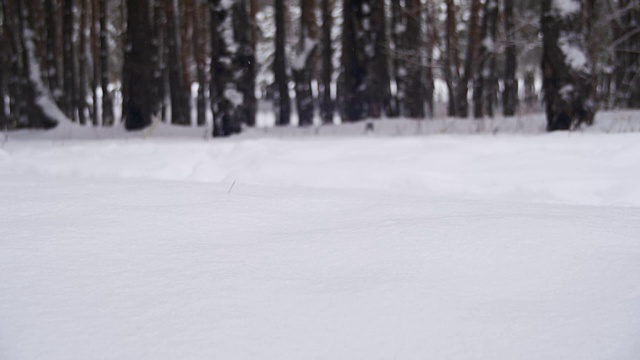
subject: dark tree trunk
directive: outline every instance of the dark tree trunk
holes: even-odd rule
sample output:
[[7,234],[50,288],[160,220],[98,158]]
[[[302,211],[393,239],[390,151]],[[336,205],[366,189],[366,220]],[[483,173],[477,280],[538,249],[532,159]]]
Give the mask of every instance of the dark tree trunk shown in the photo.
[[30,22],[30,11],[29,4],[17,0],[14,10],[10,13],[17,17],[17,23],[13,30],[15,39],[19,45],[13,47],[20,50],[20,55],[19,63],[22,66],[16,68],[20,78],[19,82],[21,87],[20,94],[23,105],[19,105],[19,118],[17,122],[17,127],[44,128],[50,128],[56,126],[60,121],[65,120],[61,114],[60,110],[55,103],[48,89],[44,85],[40,69],[40,60],[38,59],[36,45],[33,36],[33,28]]
[[246,80],[247,72],[245,68],[251,60],[250,28],[248,24],[248,14],[245,1],[238,1],[230,5],[220,0],[209,0],[211,16],[211,49],[212,53],[211,70],[212,77],[211,86],[211,98],[214,121],[213,136],[228,136],[241,131],[241,125],[246,122],[248,104],[245,100],[245,93],[241,83]]
[[428,116],[432,118],[434,115],[434,101],[435,89],[434,74],[433,70],[436,66],[434,56],[434,50],[438,42],[438,33],[436,27],[435,15],[436,11],[434,4],[431,0],[426,0],[426,26],[427,32],[425,42],[427,59],[426,60],[426,67],[424,74],[425,101],[428,108]]
[[300,35],[297,47],[297,53],[292,68],[295,80],[296,103],[299,121],[299,126],[308,126],[313,124],[314,108],[314,102],[311,83],[316,63],[317,35],[317,28],[315,14],[315,0],[300,0],[301,15],[300,18]]
[[460,59],[458,47],[457,29],[456,12],[457,12],[455,4],[453,0],[446,0],[445,48],[446,54],[444,57],[444,74],[449,96],[448,105],[448,115],[453,117],[456,113],[456,109],[458,109],[458,101],[456,91],[460,78]]
[[78,11],[80,18],[79,40],[78,61],[78,82],[76,96],[76,105],[78,113],[79,123],[85,126],[87,121],[86,116],[87,104],[86,99],[87,81],[87,55],[88,51],[87,46],[87,17],[89,13],[86,4],[87,0],[79,0],[78,7]]
[[242,95],[242,102],[239,107],[241,123],[251,126],[255,126],[257,107],[257,101],[255,95],[256,60],[251,41],[251,30],[249,12],[247,0],[238,0],[233,8],[233,15],[234,37],[237,48],[234,59],[236,86],[238,90]]
[[11,45],[8,39],[8,34],[5,28],[7,21],[4,7],[1,1],[0,4],[0,48],[5,50],[0,53],[0,130],[6,130],[9,126],[9,115],[7,110],[6,95],[6,79],[9,73],[8,68],[9,64],[8,51]]
[[404,42],[406,49],[404,52],[407,60],[406,65],[406,77],[403,100],[403,106],[406,117],[419,119],[424,118],[424,99],[422,79],[422,71],[423,65],[421,59],[422,44],[421,29],[421,5],[419,0],[405,0],[406,11],[407,15],[406,20],[406,29]]
[[76,89],[76,68],[75,63],[74,28],[74,0],[64,0],[63,11],[63,62],[64,66],[63,70],[64,89],[62,99],[62,108],[67,117],[74,121],[77,119],[76,112],[76,102],[77,98]]
[[515,41],[515,34],[513,6],[513,0],[504,0],[504,15],[506,43],[505,59],[504,78],[503,107],[503,114],[507,117],[515,115],[517,100],[518,85],[516,77],[517,61],[517,53]]
[[469,35],[468,36],[467,51],[462,75],[456,90],[457,94],[457,107],[456,112],[458,116],[464,118],[468,117],[469,110],[468,97],[468,91],[469,83],[475,71],[477,64],[480,35],[480,25],[479,21],[481,5],[480,0],[472,0],[471,4],[469,26],[468,31]]
[[404,102],[405,78],[407,77],[405,64],[404,53],[405,49],[404,40],[406,36],[406,14],[401,0],[391,0],[391,22],[390,26],[391,36],[391,40],[393,44],[394,50],[392,57],[393,75],[396,87],[396,93],[392,101],[395,106],[395,115],[400,116],[402,113],[400,103]]
[[290,101],[288,85],[288,80],[286,70],[285,47],[286,32],[285,31],[285,11],[284,0],[275,0],[276,33],[275,44],[274,75],[275,79],[274,94],[274,108],[276,116],[276,125],[281,126],[290,124]]
[[250,27],[251,43],[252,49],[254,54],[256,54],[257,48],[258,36],[258,32],[257,15],[259,8],[258,4],[258,0],[249,0],[249,5]]
[[496,36],[498,12],[498,4],[497,0],[487,0],[484,5],[479,58],[479,65],[475,72],[474,81],[474,91],[473,95],[474,105],[474,118],[479,119],[485,116],[493,117],[493,97],[495,93],[496,80],[495,73],[495,53],[494,48],[496,41]]
[[384,108],[388,106],[390,95],[389,75],[387,61],[387,46],[383,8],[384,2],[380,0],[345,0],[343,13],[342,54],[342,77],[341,96],[343,120],[347,122],[361,120],[367,117],[376,118],[380,117]]
[[320,82],[320,113],[322,118],[323,124],[332,124],[334,115],[334,104],[332,99],[331,90],[333,71],[333,65],[332,60],[333,52],[331,32],[333,24],[332,7],[332,1],[328,0],[321,0],[322,14],[322,31],[321,50],[322,62]]
[[99,17],[98,10],[99,6],[97,0],[89,0],[91,9],[90,41],[92,68],[92,73],[90,83],[92,95],[92,106],[91,110],[92,124],[95,127],[100,125],[97,88],[99,85],[100,68],[99,49]]
[[124,78],[127,97],[125,101],[126,106],[123,110],[125,126],[128,130],[140,130],[152,124],[152,117],[159,101],[149,89],[149,85],[153,83],[153,49],[148,40],[152,30],[149,14],[150,8],[148,0],[127,0],[127,53],[125,57],[125,64],[123,72],[128,75]]
[[55,99],[59,100],[61,93],[58,68],[59,70],[57,51],[57,33],[58,35],[56,19],[57,8],[55,0],[45,0],[45,11],[46,35],[46,76],[49,88]]
[[561,11],[553,0],[541,0],[541,21],[543,40],[542,73],[548,131],[561,130],[569,130],[583,123],[592,124],[595,109],[590,99],[591,91],[590,67],[587,59],[583,26],[582,4],[580,0],[571,0],[563,9],[569,8],[574,11]]
[[[368,46],[364,49],[364,53],[369,56],[369,60],[371,64],[368,74],[369,111],[368,116],[372,118],[378,118],[382,116],[382,109],[387,116],[395,116],[395,107],[391,96],[390,79],[389,59],[388,55],[389,51],[388,38],[386,30],[385,7],[385,0],[373,0],[371,3],[371,31],[370,40]],[[366,24],[362,23],[362,28],[366,31]],[[369,49],[373,49],[373,54],[369,54]]]
[[163,0],[151,0],[153,3],[153,15],[151,45],[153,57],[153,81],[151,88],[155,98],[158,100],[154,109],[154,113],[163,121],[167,121],[166,104],[166,98],[168,73],[166,64],[168,51],[166,44],[165,34],[167,33],[166,24],[167,23],[164,8]]
[[348,122],[360,120],[366,116],[364,100],[362,92],[362,85],[365,80],[365,69],[361,61],[362,55],[357,49],[359,40],[356,27],[356,21],[361,4],[361,0],[343,0],[343,20],[342,43],[342,69],[340,89],[341,94],[340,98],[341,110],[343,121]]
[[616,20],[615,40],[617,44],[615,48],[615,65],[616,105],[625,108],[640,108],[640,1],[636,0],[618,0],[618,10],[621,16]]
[[205,90],[207,86],[206,63],[205,53],[206,49],[205,30],[203,26],[205,22],[202,18],[203,9],[200,2],[196,0],[194,5],[196,9],[193,13],[193,49],[196,65],[196,72],[198,84],[198,88],[196,104],[197,114],[197,126],[204,126],[206,122],[206,92]]
[[190,125],[189,93],[185,86],[182,58],[182,46],[179,19],[177,12],[177,4],[175,0],[165,0],[165,10],[167,18],[167,26],[168,48],[169,56],[168,60],[169,68],[169,87],[171,102],[171,120],[172,124],[181,125]]
[[99,16],[100,30],[99,34],[100,42],[100,82],[102,93],[102,112],[103,126],[113,126],[114,122],[113,103],[109,89],[110,76],[109,65],[108,25],[108,15],[107,0],[99,0]]

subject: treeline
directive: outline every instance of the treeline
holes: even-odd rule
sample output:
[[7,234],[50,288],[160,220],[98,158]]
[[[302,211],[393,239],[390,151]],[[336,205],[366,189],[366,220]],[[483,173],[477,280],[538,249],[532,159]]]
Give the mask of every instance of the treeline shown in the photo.
[[[50,128],[65,120],[93,126],[112,126],[120,119],[129,130],[143,129],[157,120],[184,125],[213,123],[213,136],[226,136],[255,125],[259,99],[272,101],[277,126],[289,125],[294,112],[299,126],[312,125],[317,114],[323,124],[332,124],[337,115],[345,122],[384,117],[403,117],[421,119],[432,116],[437,103],[445,102],[448,116],[488,118],[501,111],[505,117],[536,107],[542,92],[549,130],[570,129],[583,123],[591,124],[598,108],[640,108],[640,0],[262,0],[0,0],[0,125],[3,129]],[[438,85],[445,89],[446,99],[438,99]]]

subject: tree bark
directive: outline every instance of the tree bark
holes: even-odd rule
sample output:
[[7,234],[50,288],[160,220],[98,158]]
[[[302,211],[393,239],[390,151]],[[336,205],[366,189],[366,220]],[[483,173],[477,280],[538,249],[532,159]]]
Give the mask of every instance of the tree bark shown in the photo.
[[618,4],[617,9],[620,14],[619,18],[615,20],[616,24],[615,39],[617,45],[615,48],[615,65],[616,105],[625,108],[640,108],[640,16],[640,1],[636,0],[618,0]]
[[127,53],[125,57],[125,64],[123,72],[128,74],[124,80],[127,96],[125,100],[126,106],[123,112],[125,120],[125,127],[129,130],[140,130],[152,124],[152,117],[159,101],[152,92],[148,90],[153,81],[153,57],[152,48],[149,43],[148,37],[152,30],[149,14],[150,8],[148,0],[127,0]]
[[457,107],[456,112],[459,117],[464,118],[468,117],[469,110],[468,97],[468,91],[469,83],[475,73],[475,69],[477,65],[480,35],[480,25],[479,21],[481,5],[480,0],[472,0],[471,4],[469,25],[468,30],[468,38],[466,54],[463,71],[461,78],[456,89],[457,95]]
[[504,80],[503,103],[503,115],[506,117],[514,116],[516,111],[517,101],[518,83],[516,78],[517,60],[517,53],[515,41],[515,34],[513,6],[513,0],[504,0],[504,13],[506,45],[505,57]]
[[171,120],[172,124],[181,125],[191,125],[190,117],[189,94],[185,86],[182,58],[182,45],[179,21],[177,10],[177,4],[175,0],[165,0],[165,11],[167,18],[167,40],[169,56],[168,60],[169,68],[169,89],[171,101]]
[[78,5],[78,11],[80,18],[80,27],[78,35],[80,44],[79,43],[78,58],[78,82],[76,96],[76,105],[78,113],[78,117],[80,125],[86,125],[86,116],[87,104],[86,99],[87,81],[87,34],[88,36],[87,27],[88,6],[86,6],[87,0],[79,0]]
[[108,26],[108,13],[107,0],[99,0],[99,20],[100,30],[99,34],[100,42],[100,82],[102,93],[102,122],[103,126],[114,126],[114,118],[113,103],[109,87],[110,78],[109,63]]
[[300,35],[297,47],[297,53],[292,68],[295,80],[296,102],[299,121],[299,126],[308,126],[313,124],[314,108],[314,102],[311,84],[316,63],[317,35],[317,27],[315,15],[315,0],[300,0],[301,15],[300,18]]
[[251,59],[247,56],[251,54],[250,29],[248,25],[248,14],[245,1],[238,1],[232,4],[218,0],[209,0],[211,16],[211,48],[212,52],[211,71],[212,76],[211,87],[211,98],[214,121],[213,136],[227,136],[240,132],[242,123],[246,123],[247,109],[248,104],[245,100],[245,93],[241,83],[246,80],[246,67]]
[[560,7],[552,0],[541,0],[541,21],[543,40],[542,70],[548,131],[573,129],[583,123],[591,124],[595,111],[593,104],[590,100],[592,90],[588,60],[585,47],[586,41],[583,30],[583,22],[582,5],[580,0],[573,0]]
[[[19,46],[14,46],[19,52],[21,67],[16,68],[20,78],[19,82],[21,86],[20,93],[22,104],[19,109],[17,127],[42,128],[47,129],[56,126],[61,121],[66,120],[53,99],[41,76],[40,65],[40,60],[38,59],[32,24],[30,22],[30,9],[29,4],[16,1],[14,11],[9,12],[17,18],[13,29],[15,40]],[[6,2],[4,8],[8,8]]]
[[498,4],[497,0],[486,0],[483,11],[483,17],[480,47],[479,64],[474,77],[474,91],[473,95],[474,105],[474,118],[479,119],[485,116],[493,117],[493,96],[495,92],[495,85],[496,81],[495,74],[495,53],[494,49],[496,42],[496,36],[498,12]]
[[404,83],[405,87],[403,91],[403,106],[406,117],[419,119],[424,118],[424,99],[422,79],[422,71],[423,67],[421,54],[422,50],[421,21],[421,8],[420,0],[405,0],[406,12],[406,28],[404,44],[405,44],[406,70],[407,77]]
[[199,0],[195,0],[195,10],[193,13],[193,50],[196,63],[196,72],[198,84],[198,88],[196,104],[197,114],[197,126],[204,126],[206,122],[206,91],[207,83],[205,49],[206,51],[205,32],[203,24],[202,14],[204,10]]
[[453,0],[446,0],[445,48],[446,54],[444,57],[444,74],[449,96],[448,105],[448,115],[453,117],[456,113],[456,109],[458,109],[458,101],[456,91],[460,78],[460,59],[458,47],[457,28],[456,14],[457,10]]
[[57,19],[56,15],[57,11],[54,0],[45,0],[45,11],[46,35],[46,76],[49,87],[50,90],[56,100],[60,100],[61,89],[60,89],[58,57],[56,53],[57,45],[57,34],[58,34],[56,21]]
[[286,71],[285,46],[286,33],[285,26],[285,11],[284,0],[275,0],[276,33],[275,40],[275,46],[274,73],[275,80],[274,95],[274,108],[276,116],[276,125],[280,126],[289,125],[290,121],[290,101],[288,83],[288,79]]
[[331,88],[333,73],[333,63],[332,61],[333,51],[331,31],[333,26],[332,1],[328,0],[321,0],[322,22],[322,32],[321,49],[322,63],[320,83],[320,112],[323,124],[332,124],[334,116],[334,103],[332,99]]
[[63,5],[63,70],[64,89],[62,97],[62,108],[65,114],[73,121],[77,120],[76,107],[76,102],[77,98],[76,89],[76,76],[74,36],[74,0],[64,0]]

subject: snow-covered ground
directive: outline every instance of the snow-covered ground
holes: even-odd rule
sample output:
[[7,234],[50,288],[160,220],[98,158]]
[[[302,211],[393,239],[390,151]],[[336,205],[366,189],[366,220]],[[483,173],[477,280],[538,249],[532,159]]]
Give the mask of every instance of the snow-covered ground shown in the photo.
[[24,134],[12,135],[0,151],[0,359],[588,359],[637,360],[640,354],[640,134],[565,133],[530,135],[475,135],[389,136],[293,137],[257,138],[259,130],[244,137],[221,140],[146,137],[87,141]]

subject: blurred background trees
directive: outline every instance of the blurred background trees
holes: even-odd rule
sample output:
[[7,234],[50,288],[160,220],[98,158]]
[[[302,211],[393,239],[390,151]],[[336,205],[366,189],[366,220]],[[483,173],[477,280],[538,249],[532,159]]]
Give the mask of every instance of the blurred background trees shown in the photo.
[[158,121],[184,126],[210,126],[214,136],[226,136],[256,125],[256,111],[273,111],[275,125],[318,125],[385,117],[425,118],[443,116],[484,118],[498,115],[509,116],[545,110],[549,130],[570,129],[582,123],[590,124],[597,109],[640,108],[640,0],[153,0],[0,0],[0,125],[3,129],[48,128],[61,121],[72,121],[85,126],[112,126],[122,124],[129,130],[141,129]]

